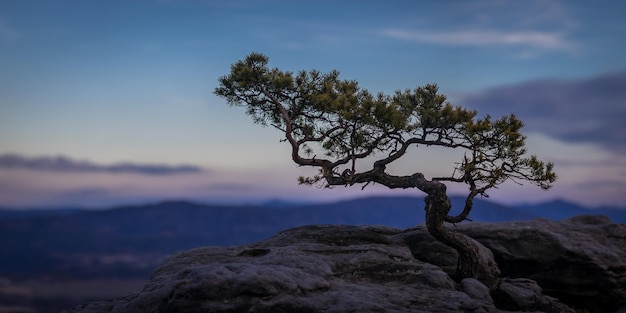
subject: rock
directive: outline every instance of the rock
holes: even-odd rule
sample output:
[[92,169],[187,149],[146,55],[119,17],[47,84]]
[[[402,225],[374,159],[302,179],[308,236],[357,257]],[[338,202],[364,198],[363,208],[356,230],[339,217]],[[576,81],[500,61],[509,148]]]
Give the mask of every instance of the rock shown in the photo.
[[154,273],[149,284],[133,298],[116,305],[112,312],[349,312],[371,312],[375,311],[396,312],[406,312],[407,308],[417,311],[432,312],[462,311],[470,308],[475,311],[483,308],[495,308],[491,299],[475,300],[456,288],[455,282],[437,266],[415,260],[405,245],[394,237],[400,230],[381,227],[327,226],[308,226],[285,231],[270,239],[253,245],[228,248],[201,248],[180,253],[167,259]]
[[[492,291],[476,279],[468,278],[456,284],[450,277],[456,266],[456,252],[434,240],[422,226],[406,230],[377,226],[305,226],[284,231],[265,241],[237,247],[205,247],[178,253],[166,259],[153,273],[149,282],[141,291],[121,298],[87,304],[68,311],[73,313],[188,312],[486,312],[534,311],[539,312],[574,312],[556,298],[591,312],[612,312],[623,306],[624,278],[624,243],[626,231],[624,225],[609,224],[593,218],[579,218],[560,222],[540,220],[520,223],[501,223],[495,224],[465,223],[456,228],[483,243],[493,252],[505,275],[513,278],[500,280]],[[595,281],[586,277],[587,270],[600,279]],[[597,301],[597,306],[588,305],[588,301]],[[577,295],[586,299],[572,299]]]
[[460,286],[460,290],[466,293],[470,298],[479,300],[490,301],[491,297],[489,288],[488,288],[476,279],[470,278],[466,278],[461,281]]
[[559,302],[554,298],[544,296],[541,288],[535,281],[528,279],[521,278],[513,279],[506,278],[500,280],[500,284],[494,292],[493,297],[499,308],[516,311],[519,310],[534,310],[548,313],[549,312],[557,313],[568,312],[574,312],[573,310]]
[[586,225],[600,225],[611,224],[611,222],[609,218],[605,216],[599,215],[578,215],[580,216],[575,216],[564,220],[565,222],[570,223]]
[[525,222],[503,223],[461,223],[457,228],[492,250],[503,276],[515,278],[528,278],[536,281],[547,295],[553,296],[574,307],[593,312],[614,312],[620,307],[626,306],[626,224],[611,224],[607,217],[586,215],[570,218],[560,222],[541,219]]

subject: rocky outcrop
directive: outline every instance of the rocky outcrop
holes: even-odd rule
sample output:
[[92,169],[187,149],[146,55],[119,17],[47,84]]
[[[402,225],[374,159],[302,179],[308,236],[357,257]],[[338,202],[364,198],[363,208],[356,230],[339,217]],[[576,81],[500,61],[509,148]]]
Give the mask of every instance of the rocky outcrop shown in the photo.
[[621,307],[626,309],[626,224],[613,224],[604,216],[585,216],[575,217],[559,222],[542,219],[520,223],[472,224],[462,225],[459,229],[488,247],[494,254],[503,276],[528,278],[537,281],[546,293],[558,298],[577,308],[583,308],[591,312],[612,312]]
[[[611,247],[616,248],[625,241],[626,225],[592,223],[574,219],[564,222],[535,221],[520,223],[482,224],[467,223],[457,229],[471,235],[492,250],[505,275],[511,277],[502,280],[491,290],[475,279],[466,279],[455,283],[449,275],[454,269],[456,256],[454,250],[441,245],[428,235],[424,227],[402,230],[380,226],[307,226],[284,231],[265,241],[237,247],[205,247],[179,253],[168,258],[154,271],[148,284],[140,291],[122,298],[88,304],[68,311],[78,313],[115,312],[119,313],[134,312],[500,312],[523,311],[548,312],[574,312],[556,298],[543,294],[547,289],[535,281],[545,277],[547,282],[559,284],[559,277],[547,278],[550,274],[562,276],[570,259],[574,270],[587,270],[581,266],[597,267],[594,276],[602,271],[614,290],[603,298],[593,294],[587,295],[607,303],[601,307],[616,309],[621,304],[619,298],[609,299],[624,293],[624,266],[626,258],[605,260]],[[531,270],[517,263],[517,258],[537,265]],[[523,267],[527,276],[506,274]],[[572,282],[567,275],[560,285],[565,290]],[[580,279],[572,290],[581,290],[585,286]],[[613,251],[613,257],[621,257],[624,252],[621,245],[621,251]],[[560,257],[552,260],[547,250]],[[560,290],[557,286],[548,284],[550,290]],[[560,269],[550,268],[556,264]]]
[[[460,223],[455,228],[480,242],[492,251],[499,266],[503,277],[528,278],[537,282],[546,294],[553,296],[574,307],[593,312],[613,312],[621,308],[626,309],[626,224],[612,224],[609,219],[603,216],[582,215],[558,222],[544,219],[521,222],[491,223]],[[456,254],[454,250],[436,241],[428,240],[429,234],[420,232],[413,232],[405,238],[415,257],[423,261],[439,265],[446,273],[454,273],[456,262]]]

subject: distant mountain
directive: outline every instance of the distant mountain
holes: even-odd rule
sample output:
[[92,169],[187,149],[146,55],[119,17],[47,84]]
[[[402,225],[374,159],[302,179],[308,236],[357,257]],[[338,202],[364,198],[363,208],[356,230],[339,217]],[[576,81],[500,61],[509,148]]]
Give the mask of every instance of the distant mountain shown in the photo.
[[518,208],[536,217],[558,220],[578,215],[590,214],[599,215],[604,215],[610,218],[612,222],[626,223],[626,208],[612,208],[604,207],[591,209],[574,203],[563,200],[555,200],[547,202],[531,205],[520,205]]
[[[97,211],[89,210],[62,209],[29,211],[0,211],[0,276],[19,280],[45,277],[56,279],[72,279],[86,277],[146,277],[163,257],[177,251],[203,246],[227,246],[254,242],[270,237],[282,230],[308,224],[342,224],[353,225],[368,224],[383,225],[400,228],[408,228],[424,222],[423,198],[413,197],[370,197],[323,204],[307,204],[283,202],[275,200],[264,205],[210,205],[180,201],[138,206],[129,206]],[[469,217],[474,221],[490,222],[528,220],[540,217],[552,219],[559,219],[582,214],[601,214],[609,216],[613,222],[626,222],[626,210],[604,208],[593,210],[562,201],[516,207],[509,207],[476,198],[474,208]],[[465,198],[452,197],[453,208],[462,209]]]

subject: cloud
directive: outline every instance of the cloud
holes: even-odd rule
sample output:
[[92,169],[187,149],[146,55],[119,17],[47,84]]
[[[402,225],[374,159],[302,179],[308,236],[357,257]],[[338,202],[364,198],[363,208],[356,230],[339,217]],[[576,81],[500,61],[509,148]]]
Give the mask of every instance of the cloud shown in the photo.
[[496,48],[501,47],[513,49],[517,57],[529,58],[547,52],[566,52],[577,55],[582,52],[580,44],[574,41],[571,36],[576,35],[578,22],[574,18],[575,14],[570,4],[553,1],[545,1],[539,0],[517,1],[477,0],[464,2],[433,2],[428,13],[423,16],[419,22],[412,21],[403,25],[401,21],[394,23],[394,26],[379,29],[378,34],[391,39],[417,43],[447,46],[466,47]]
[[584,167],[588,168],[597,167],[611,167],[616,168],[620,167],[626,169],[626,160],[622,158],[608,158],[586,159],[578,159],[556,158],[551,158],[550,161],[554,163],[564,167]]
[[613,189],[617,191],[621,194],[623,194],[623,191],[626,190],[626,181],[614,180],[593,180],[589,181],[583,181],[575,184],[576,186],[582,188],[580,189],[605,191],[608,189]]
[[13,168],[46,171],[64,172],[85,173],[100,173],[121,174],[125,173],[147,175],[168,175],[198,173],[207,171],[201,167],[190,165],[180,165],[174,166],[158,164],[147,164],[121,163],[109,165],[96,164],[88,161],[78,161],[64,156],[48,157],[27,157],[16,154],[5,154],[0,156],[0,168],[9,169]]
[[469,30],[438,32],[434,32],[406,29],[385,29],[380,32],[383,36],[395,39],[408,41],[429,43],[458,46],[485,46],[490,45],[513,46],[518,46],[548,50],[570,50],[574,45],[564,40],[564,33],[554,32],[526,31],[512,31],[508,32],[491,30]]
[[581,143],[589,143],[599,145],[611,151],[626,152],[626,128],[623,123],[626,119],[626,70],[615,73],[610,73],[586,79],[576,80],[542,80],[494,88],[476,94],[461,96],[457,103],[463,106],[476,109],[480,112],[496,117],[507,114],[514,113],[525,122],[525,131],[537,131],[568,142]]
[[565,40],[562,33],[554,33],[533,31],[506,32],[490,30],[470,30],[439,32],[428,32],[416,30],[398,29],[387,29],[380,32],[382,35],[392,38],[410,41],[440,44],[456,46],[478,46],[493,45],[516,46],[523,46],[544,49],[560,50],[570,48],[572,45]]
[[257,186],[251,184],[239,183],[213,183],[215,184],[210,184],[206,186],[206,190],[209,191],[249,191],[255,189],[256,189]]

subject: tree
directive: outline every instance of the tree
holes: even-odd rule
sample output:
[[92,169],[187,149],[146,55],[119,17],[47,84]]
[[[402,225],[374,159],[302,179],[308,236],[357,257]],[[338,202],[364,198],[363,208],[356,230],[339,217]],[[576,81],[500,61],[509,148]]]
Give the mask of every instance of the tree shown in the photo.
[[[392,95],[378,94],[374,95],[359,87],[357,81],[341,80],[337,71],[322,73],[314,70],[295,73],[268,67],[268,58],[262,54],[252,53],[245,58],[231,65],[231,73],[220,78],[215,94],[226,99],[230,105],[244,106],[255,123],[274,126],[285,134],[284,140],[291,145],[291,157],[296,164],[318,168],[320,172],[310,177],[299,177],[300,184],[322,184],[327,187],[361,185],[363,189],[372,182],[391,188],[416,188],[425,193],[426,226],[430,234],[459,253],[456,280],[472,276],[492,287],[500,273],[490,251],[476,241],[463,234],[448,229],[443,222],[457,223],[467,219],[476,196],[487,196],[487,191],[508,180],[519,182],[527,181],[547,190],[556,179],[552,164],[542,162],[535,156],[526,156],[525,137],[520,133],[523,123],[513,114],[494,120],[490,117],[478,118],[476,112],[452,105],[439,93],[437,85],[431,84],[411,90],[397,91]],[[427,178],[420,172],[399,176],[388,173],[385,168],[391,163],[407,155],[408,148],[437,146],[464,151],[464,155],[448,176]],[[464,207],[459,215],[450,215],[451,203],[446,191],[446,182],[465,183],[469,187]]]

